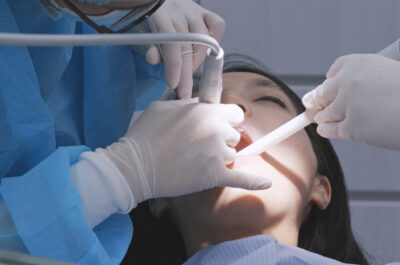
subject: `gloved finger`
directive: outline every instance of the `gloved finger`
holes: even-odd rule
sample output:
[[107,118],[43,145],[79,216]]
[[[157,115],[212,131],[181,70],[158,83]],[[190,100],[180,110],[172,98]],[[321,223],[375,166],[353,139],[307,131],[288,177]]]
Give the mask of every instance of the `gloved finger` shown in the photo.
[[320,124],[317,128],[317,132],[320,136],[333,139],[335,138],[339,138],[339,127],[338,122],[333,122],[331,123],[326,123]]
[[343,66],[347,58],[347,56],[342,56],[338,58],[337,58],[333,64],[331,66],[326,75],[327,78],[331,78],[335,76],[340,70]]
[[[152,109],[153,111],[168,112],[173,110],[187,108],[191,109],[198,105],[198,98],[191,98],[189,99],[181,100],[177,100],[155,101],[151,102],[149,106],[144,110],[144,114],[148,109]],[[187,106],[187,105],[191,105],[192,106]]]
[[260,176],[252,173],[229,169],[225,167],[221,176],[220,184],[223,186],[235,187],[240,188],[251,190],[260,190],[270,188],[273,182],[268,178],[264,176]]
[[345,107],[338,101],[334,101],[333,103],[327,106],[327,107],[320,111],[315,114],[314,119],[315,122],[320,125],[324,123],[340,122],[340,121],[344,120],[345,116]]
[[222,119],[226,121],[234,127],[238,126],[243,122],[244,118],[244,113],[243,111],[238,105],[234,104],[212,104],[211,106],[216,110],[212,113],[214,113],[220,117]]
[[181,46],[178,44],[163,44],[162,47],[164,56],[163,60],[164,60],[164,73],[167,84],[170,88],[175,88],[178,86],[181,76],[182,61],[181,52]]
[[236,150],[233,148],[226,145],[225,145],[219,150],[222,150],[223,158],[225,166],[226,165],[232,164],[235,160],[236,154]]
[[162,59],[161,53],[157,47],[153,45],[153,46],[150,47],[146,53],[146,61],[151,64],[154,65],[161,63]]
[[177,87],[177,91],[179,98],[184,99],[190,98],[192,94],[193,80],[193,54],[192,45],[190,44],[182,44],[181,47],[181,54],[182,60],[180,79],[179,83]]
[[[198,68],[204,59],[206,55],[207,49],[208,48],[202,45],[193,45],[193,72],[195,72]],[[196,33],[208,35],[209,33],[207,28],[202,19],[201,21],[191,22],[189,24],[189,31],[192,33]]]
[[[162,44],[161,47],[161,56],[164,62],[164,73],[167,84],[170,88],[175,88],[178,86],[180,78],[182,65],[181,48],[181,44]],[[176,33],[177,31],[174,26],[170,23],[157,23],[158,27],[158,32],[167,33]]]
[[225,20],[213,12],[208,11],[204,13],[203,18],[204,21],[208,29],[208,32],[211,37],[215,38],[218,42],[221,41],[223,35],[225,31]]
[[194,98],[190,98],[183,100],[178,100],[176,101],[187,103],[199,103],[199,98],[197,97],[192,97]]
[[225,143],[224,136],[219,133],[212,135],[213,139],[213,150],[208,150],[208,152],[214,152],[216,157],[212,160],[215,160],[211,163],[216,167],[214,172],[218,172],[218,165],[222,165],[223,164],[228,165],[233,163],[235,159],[237,154],[236,150],[232,147],[230,147]]
[[321,89],[321,84],[314,89],[308,92],[303,96],[302,101],[302,102],[306,109],[314,110],[318,108],[317,107],[315,103],[315,99],[314,99],[316,91]]
[[223,123],[223,124],[218,125],[218,130],[219,132],[223,137],[225,141],[225,142],[229,147],[234,148],[239,142],[241,137],[239,132],[227,123]]
[[[194,97],[196,98],[181,99],[177,100],[172,100],[164,101],[168,104],[174,104],[179,106],[191,104],[195,103],[199,103],[198,100],[198,97]],[[207,104],[205,103],[200,103],[201,104]]]
[[320,110],[324,108],[330,104],[336,97],[338,92],[338,88],[337,79],[335,78],[328,78],[330,79],[326,79],[323,83],[313,90],[309,92],[304,96],[302,100],[303,104],[307,109],[314,110]]

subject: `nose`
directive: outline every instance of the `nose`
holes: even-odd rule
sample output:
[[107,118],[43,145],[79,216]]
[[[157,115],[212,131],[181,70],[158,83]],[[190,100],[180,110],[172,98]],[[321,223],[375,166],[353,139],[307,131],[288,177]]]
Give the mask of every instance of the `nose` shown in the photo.
[[221,98],[221,103],[228,104],[235,104],[239,106],[243,111],[245,115],[246,116],[250,115],[250,107],[249,105],[243,97],[241,97],[235,94],[230,92],[225,92],[227,93],[222,93]]

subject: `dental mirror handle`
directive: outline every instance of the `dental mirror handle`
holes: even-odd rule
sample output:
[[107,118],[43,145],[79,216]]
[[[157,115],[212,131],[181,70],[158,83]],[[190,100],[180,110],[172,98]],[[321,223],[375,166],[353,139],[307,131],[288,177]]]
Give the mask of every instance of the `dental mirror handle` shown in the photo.
[[281,142],[304,128],[310,124],[314,122],[314,118],[315,112],[307,110],[301,114],[290,120],[274,130],[251,144],[237,153],[238,156],[243,155],[257,155],[263,152],[268,148],[272,146]]
[[224,52],[222,48],[220,48],[218,54],[208,49],[206,58],[204,64],[204,68],[202,76],[200,81],[199,88],[199,102],[210,103],[220,103],[222,90],[222,75],[224,60]]
[[390,45],[379,52],[378,54],[394,60],[400,61],[400,39]]

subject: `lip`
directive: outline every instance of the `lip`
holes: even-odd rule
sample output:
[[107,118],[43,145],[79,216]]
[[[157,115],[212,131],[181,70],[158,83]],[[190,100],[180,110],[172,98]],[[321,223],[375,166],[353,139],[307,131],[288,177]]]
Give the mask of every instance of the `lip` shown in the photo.
[[240,132],[241,137],[239,143],[235,146],[236,152],[238,152],[240,151],[252,143],[253,143],[253,141],[252,139],[246,131],[242,128],[238,128],[238,129]]

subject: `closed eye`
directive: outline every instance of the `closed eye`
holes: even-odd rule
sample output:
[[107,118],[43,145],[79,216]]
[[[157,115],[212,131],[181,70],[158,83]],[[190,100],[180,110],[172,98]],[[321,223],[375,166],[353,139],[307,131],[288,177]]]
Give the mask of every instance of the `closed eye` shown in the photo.
[[264,96],[259,98],[255,100],[254,101],[254,102],[263,101],[270,101],[275,103],[282,107],[282,108],[287,109],[287,107],[285,103],[281,100],[278,98],[271,96]]

